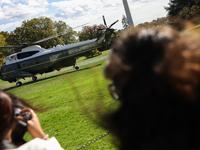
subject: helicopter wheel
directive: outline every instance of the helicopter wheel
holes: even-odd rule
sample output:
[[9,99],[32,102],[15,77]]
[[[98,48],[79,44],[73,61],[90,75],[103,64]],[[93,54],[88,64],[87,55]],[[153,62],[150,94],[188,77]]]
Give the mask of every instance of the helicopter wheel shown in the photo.
[[37,79],[36,75],[35,77],[34,75],[32,78],[33,81],[36,81]]
[[22,82],[18,81],[16,84],[17,88],[18,87],[22,85]]
[[76,66],[75,69],[78,70],[79,68],[80,67]]

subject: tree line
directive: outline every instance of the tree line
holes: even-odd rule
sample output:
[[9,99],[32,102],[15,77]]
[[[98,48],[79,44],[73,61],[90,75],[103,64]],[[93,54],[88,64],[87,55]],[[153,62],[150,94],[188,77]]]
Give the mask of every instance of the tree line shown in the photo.
[[[69,25],[62,21],[55,21],[53,22],[50,18],[44,17],[39,17],[41,18],[36,18],[29,20],[24,20],[22,23],[21,27],[17,27],[14,31],[9,32],[5,31],[1,31],[0,34],[0,46],[15,45],[21,45],[22,43],[26,43],[28,44],[51,36],[59,33],[66,32],[64,35],[50,39],[46,41],[39,43],[41,47],[45,48],[49,48],[54,46],[57,45],[61,45],[73,43],[78,41],[76,37],[77,36],[77,32],[72,29]],[[20,51],[20,49],[15,49],[15,50],[8,52],[3,52],[3,55],[8,55],[11,53]]]
[[[50,48],[57,45],[65,45],[81,41],[97,38],[103,31],[102,29],[106,28],[103,24],[99,25],[87,26],[82,27],[82,30],[78,32],[74,31],[69,25],[62,21],[53,21],[47,17],[41,17],[28,20],[23,20],[21,27],[17,27],[14,31],[9,32],[5,31],[0,31],[0,46],[13,45],[19,45],[23,43],[31,43],[59,33],[67,33],[65,34],[43,42],[39,43],[40,46],[44,48]],[[190,19],[196,15],[200,15],[200,0],[169,0],[168,6],[164,7],[164,8],[168,13],[166,17],[159,18],[156,20],[151,21],[153,22],[148,22],[142,23],[136,26],[140,28],[151,28],[157,26],[161,26],[161,25],[170,23],[170,17],[186,19]],[[108,49],[113,41],[118,36],[120,31],[115,31],[115,34],[111,38],[101,50]],[[127,19],[123,14],[122,19],[122,25],[125,30],[128,26],[128,21]],[[9,52],[2,52],[2,58],[12,53],[21,51],[17,49]]]
[[167,12],[168,12],[168,16],[173,17],[185,19],[190,19],[196,15],[199,15],[200,13],[200,0],[169,0],[168,7],[164,7]]

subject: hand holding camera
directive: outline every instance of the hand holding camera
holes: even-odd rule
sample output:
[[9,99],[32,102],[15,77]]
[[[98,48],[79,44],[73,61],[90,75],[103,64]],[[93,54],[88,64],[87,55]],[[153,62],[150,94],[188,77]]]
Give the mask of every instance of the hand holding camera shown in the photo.
[[30,113],[31,117],[31,119],[28,119],[27,122],[28,124],[27,129],[34,139],[35,138],[39,138],[43,139],[45,136],[45,135],[44,131],[43,131],[38,118],[34,111],[33,110],[28,108],[25,108],[21,110],[21,113],[26,113],[25,115],[27,118],[27,113]]
[[14,113],[18,120],[18,121],[21,120],[25,122],[26,122],[31,119],[31,113],[27,111],[23,112],[22,113],[22,109],[24,109],[23,105],[19,103],[15,103],[14,106]]
[[[33,110],[29,108],[24,108],[20,103],[16,103],[15,105],[14,103],[14,112],[16,117],[18,121],[18,123],[15,129],[12,133],[12,139],[14,144],[19,146],[20,145],[21,145],[27,142],[22,138],[27,130],[31,134],[33,138],[39,138],[43,139],[45,136],[45,134],[41,127],[39,120],[37,116]],[[45,139],[49,139],[48,137]]]
[[27,130],[27,125],[28,125],[27,121],[31,119],[31,113],[27,111],[25,112],[21,112],[23,108],[24,109],[23,105],[19,103],[15,103],[14,106],[14,114],[17,119],[18,122],[16,127],[13,131],[11,137],[12,135],[12,140],[14,144],[19,146],[27,142],[23,139],[23,137]]

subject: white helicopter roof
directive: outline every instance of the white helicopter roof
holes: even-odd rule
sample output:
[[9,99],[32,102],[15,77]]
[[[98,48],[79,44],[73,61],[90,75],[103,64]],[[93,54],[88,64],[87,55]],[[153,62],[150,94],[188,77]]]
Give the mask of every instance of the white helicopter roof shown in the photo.
[[15,53],[8,56],[4,58],[4,63],[13,63],[13,61],[17,61],[17,54],[23,53],[24,52],[33,51],[37,51],[42,52],[40,51],[44,51],[46,50],[39,45],[34,45],[21,49],[21,52]]
[[38,50],[40,50],[38,51],[43,50],[45,49],[43,48],[39,45],[33,45],[22,49],[21,52],[31,51],[35,50],[33,51]]

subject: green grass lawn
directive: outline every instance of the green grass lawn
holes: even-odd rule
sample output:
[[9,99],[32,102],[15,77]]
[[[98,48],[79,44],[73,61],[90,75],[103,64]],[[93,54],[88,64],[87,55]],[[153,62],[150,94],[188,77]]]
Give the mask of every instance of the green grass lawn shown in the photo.
[[[22,98],[27,99],[34,105],[46,107],[51,107],[48,111],[41,113],[37,113],[41,123],[43,130],[51,136],[55,136],[60,143],[63,148],[67,150],[73,150],[77,149],[96,138],[103,134],[107,131],[98,126],[96,122],[100,121],[96,113],[97,109],[103,112],[117,108],[118,103],[111,98],[108,91],[107,87],[110,81],[106,80],[103,75],[103,71],[105,64],[105,60],[101,60],[81,67],[78,71],[74,71],[74,69],[65,70],[63,71],[50,73],[43,76],[38,75],[38,80],[34,82],[30,80],[32,79],[21,80],[24,84],[20,87],[16,87],[14,83],[9,83],[4,81],[0,81],[0,85],[1,89],[14,94]],[[117,149],[112,145],[112,137],[113,136],[109,135],[105,137],[85,148],[86,150],[93,149],[97,149],[101,150],[106,149],[113,150]],[[105,51],[102,55],[89,60],[95,60],[99,58],[107,55],[110,51]],[[27,133],[24,138],[28,141],[33,138]],[[83,63],[81,62],[88,61],[81,57],[77,62]]]

